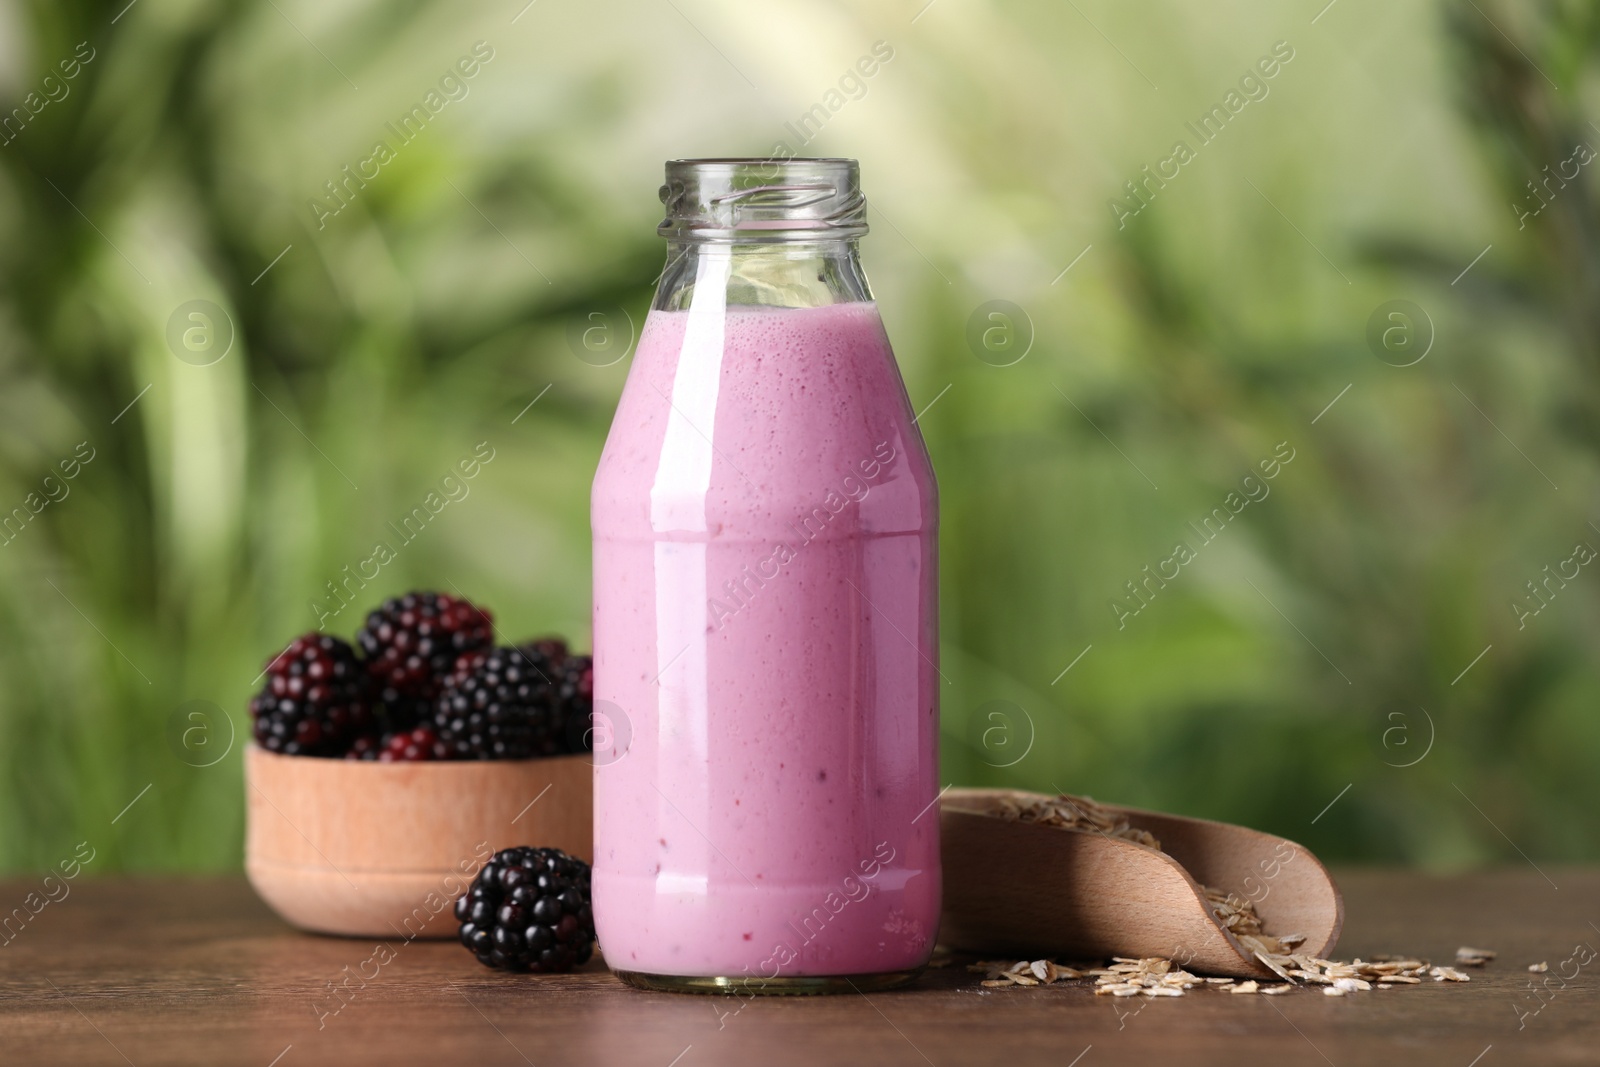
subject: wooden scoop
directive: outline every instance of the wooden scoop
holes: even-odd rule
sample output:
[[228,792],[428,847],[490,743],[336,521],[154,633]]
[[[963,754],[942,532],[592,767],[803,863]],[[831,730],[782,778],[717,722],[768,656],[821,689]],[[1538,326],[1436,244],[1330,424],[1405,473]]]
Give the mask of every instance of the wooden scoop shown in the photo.
[[941,802],[944,898],[939,941],[952,949],[995,957],[1089,960],[1123,957],[1165,957],[1195,973],[1271,979],[1277,975],[1218,922],[1201,889],[1211,886],[1252,901],[1268,935],[1304,934],[1304,941],[1292,951],[1326,958],[1336,944],[1343,922],[1343,900],[1325,868],[1308,850],[1294,842],[1239,826],[1100,804],[1160,840],[1160,850],[1106,833],[1011,820],[989,812],[1006,796],[1025,804],[1050,797],[1012,790],[950,789]]

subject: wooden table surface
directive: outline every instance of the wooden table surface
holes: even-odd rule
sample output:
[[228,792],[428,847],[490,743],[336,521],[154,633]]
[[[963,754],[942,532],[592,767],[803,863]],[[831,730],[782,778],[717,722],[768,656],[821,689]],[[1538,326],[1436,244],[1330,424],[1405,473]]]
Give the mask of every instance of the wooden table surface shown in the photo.
[[[738,999],[639,992],[622,986],[597,963],[570,976],[511,976],[488,971],[452,942],[396,943],[375,958],[376,941],[307,936],[284,926],[239,879],[80,881],[0,948],[0,1064],[301,1066],[309,1064],[636,1064],[653,1067],[735,1064],[1013,1065],[1198,1064],[1472,1065],[1600,1063],[1600,959],[1565,980],[1557,974],[1579,945],[1600,946],[1600,871],[1550,869],[1552,880],[1525,868],[1450,878],[1361,870],[1339,872],[1348,918],[1337,958],[1403,951],[1450,963],[1459,944],[1498,950],[1500,957],[1465,984],[1438,983],[1331,998],[1309,988],[1271,999],[1199,989],[1181,998],[1130,1001],[1094,996],[1086,983],[1035,989],[985,990],[959,965],[933,971],[909,990],[870,996]],[[327,983],[344,979],[346,967],[374,976],[339,1011]],[[0,882],[0,903],[7,910],[38,888],[37,881]],[[1542,960],[1550,971],[1531,976],[1525,967]]]

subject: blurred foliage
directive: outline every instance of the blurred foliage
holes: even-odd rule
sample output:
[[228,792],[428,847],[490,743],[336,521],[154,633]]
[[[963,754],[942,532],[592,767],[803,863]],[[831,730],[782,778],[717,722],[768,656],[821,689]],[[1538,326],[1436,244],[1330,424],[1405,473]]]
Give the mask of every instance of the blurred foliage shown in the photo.
[[[596,368],[574,357],[567,327],[612,304],[641,322],[661,260],[655,193],[667,157],[792,152],[861,157],[876,228],[863,252],[916,405],[942,483],[945,781],[1016,784],[1244,822],[1300,839],[1329,858],[1438,865],[1599,858],[1596,576],[1587,567],[1521,628],[1511,604],[1581,541],[1600,546],[1592,520],[1600,431],[1600,249],[1593,169],[1532,193],[1582,143],[1600,147],[1595,4],[1165,3],[1160,14],[1098,2],[866,3],[606,2],[595,4],[33,0],[0,4],[0,101],[16,101],[0,161],[0,515],[67,489],[0,544],[0,871],[51,865],[87,838],[110,869],[233,869],[241,859],[244,708],[264,659],[317,620],[312,604],[480,441],[497,458],[329,627],[349,635],[366,606],[409,587],[457,588],[493,607],[508,637],[555,630],[588,642],[587,488],[628,363]],[[1295,58],[1121,229],[1109,204],[1281,40]],[[1295,459],[1123,629],[1110,605],[1282,441]],[[1422,305],[1436,334],[1427,359],[1401,369],[1368,351],[1368,317],[1395,298]],[[1025,308],[1035,335],[1026,359],[1005,368],[979,361],[965,339],[975,308],[997,298]],[[189,767],[168,740],[175,709],[197,699],[225,708],[240,741],[216,766]],[[168,320],[194,299],[217,304],[235,329],[228,355],[205,367],[175,357]],[[894,56],[802,146],[790,127],[881,39]],[[390,130],[481,41],[493,52],[409,141]],[[393,151],[338,211],[326,184],[370,163],[381,138]],[[95,457],[64,482],[60,465],[84,441]]]

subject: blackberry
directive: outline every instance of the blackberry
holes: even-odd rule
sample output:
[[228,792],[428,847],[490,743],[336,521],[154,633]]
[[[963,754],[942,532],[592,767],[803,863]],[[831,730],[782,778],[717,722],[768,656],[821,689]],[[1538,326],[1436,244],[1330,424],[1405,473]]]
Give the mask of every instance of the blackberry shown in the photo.
[[387,600],[369,615],[356,640],[364,652],[391,730],[404,732],[428,721],[442,682],[460,655],[490,646],[494,635],[491,615],[464,599],[437,593],[415,592]]
[[569,651],[566,641],[558,636],[548,636],[526,642],[520,647],[531,650],[535,650],[552,663],[560,664],[568,657]]
[[517,847],[498,851],[477,875],[469,891],[454,903],[462,943],[485,965],[501,969],[542,973],[564,972],[591,959],[595,934],[593,921],[590,865],[554,848]]
[[446,760],[451,757],[450,749],[440,741],[432,727],[422,726],[407,732],[399,732],[380,735],[367,734],[355,739],[344,757],[350,760],[388,762],[413,762]]
[[560,672],[537,648],[530,645],[517,648],[501,647],[465,654],[458,659],[439,696],[434,715],[434,728],[457,759],[521,759],[559,754],[565,749],[564,724],[555,681]]
[[565,656],[556,680],[558,689],[557,697],[564,714],[567,748],[572,754],[592,752],[593,672],[593,661],[591,656]]
[[336,637],[312,632],[296,639],[266,666],[267,682],[250,704],[255,739],[265,749],[286,755],[341,756],[354,739],[372,730],[375,718],[369,678],[353,647]]
[[426,726],[420,726],[408,732],[392,734],[386,741],[382,750],[378,752],[376,759],[381,762],[412,762],[446,760],[450,758],[450,750],[438,737],[434,730]]

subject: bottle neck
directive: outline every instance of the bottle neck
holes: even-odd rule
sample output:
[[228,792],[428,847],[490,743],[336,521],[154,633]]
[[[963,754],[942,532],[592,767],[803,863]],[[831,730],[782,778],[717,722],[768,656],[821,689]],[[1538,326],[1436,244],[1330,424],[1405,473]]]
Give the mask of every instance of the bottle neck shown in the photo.
[[807,308],[873,300],[872,293],[859,261],[856,237],[842,237],[811,240],[763,241],[712,241],[693,239],[669,240],[666,264],[651,309],[679,312],[705,300],[727,307]]

